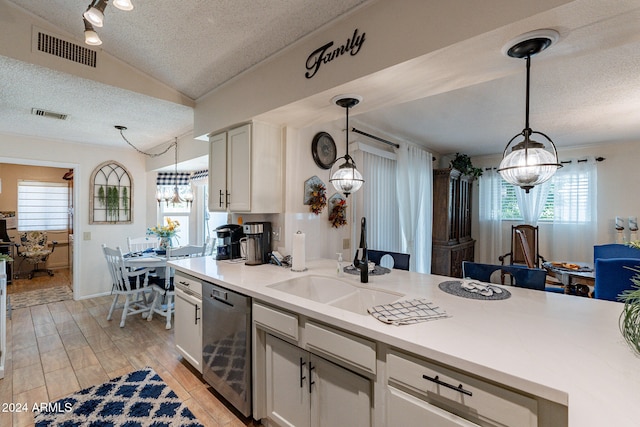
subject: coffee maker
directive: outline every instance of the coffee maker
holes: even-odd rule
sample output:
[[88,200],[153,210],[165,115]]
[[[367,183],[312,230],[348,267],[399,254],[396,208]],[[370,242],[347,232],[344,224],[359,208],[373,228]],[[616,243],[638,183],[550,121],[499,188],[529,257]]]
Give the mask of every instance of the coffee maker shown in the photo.
[[245,265],[258,265],[268,263],[269,261],[271,250],[271,222],[248,222],[243,225],[244,234],[246,235],[247,244]]
[[240,239],[244,237],[243,228],[241,225],[233,224],[226,224],[216,228],[217,240],[217,245],[216,260],[226,260],[239,258],[241,257],[240,244]]

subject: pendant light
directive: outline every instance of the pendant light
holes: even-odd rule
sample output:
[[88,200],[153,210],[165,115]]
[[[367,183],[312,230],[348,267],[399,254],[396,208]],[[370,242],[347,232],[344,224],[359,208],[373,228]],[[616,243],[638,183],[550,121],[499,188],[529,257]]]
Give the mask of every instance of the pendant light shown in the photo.
[[364,182],[362,175],[357,169],[354,161],[349,154],[348,150],[349,144],[349,110],[361,101],[362,97],[355,95],[340,95],[332,98],[332,103],[346,109],[346,129],[345,127],[346,152],[345,156],[339,158],[332,164],[331,171],[338,160],[343,159],[346,161],[334,172],[330,172],[330,177],[329,182],[331,182],[337,191],[341,192],[347,197],[352,193],[358,191]]
[[[559,34],[552,30],[539,30],[520,36],[515,44],[511,44],[506,53],[510,57],[522,59],[526,59],[526,94],[525,127],[522,132],[514,136],[508,143],[503,153],[503,157],[498,170],[503,179],[512,184],[521,187],[527,194],[531,188],[550,179],[562,165],[558,162],[557,150],[552,140],[542,132],[534,131],[529,127],[530,69],[531,57],[543,51],[559,38]],[[531,139],[532,134],[537,134],[547,139],[553,151],[546,150],[544,144]],[[508,154],[508,150],[511,145],[519,136],[523,136],[523,140],[514,145]]]

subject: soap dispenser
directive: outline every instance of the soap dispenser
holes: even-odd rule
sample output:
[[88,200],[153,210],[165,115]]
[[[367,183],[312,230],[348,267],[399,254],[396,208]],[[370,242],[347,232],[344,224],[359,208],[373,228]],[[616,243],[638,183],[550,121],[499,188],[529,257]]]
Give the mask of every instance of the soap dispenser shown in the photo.
[[337,253],[337,275],[338,277],[342,277],[344,274],[343,266],[343,262],[342,253]]

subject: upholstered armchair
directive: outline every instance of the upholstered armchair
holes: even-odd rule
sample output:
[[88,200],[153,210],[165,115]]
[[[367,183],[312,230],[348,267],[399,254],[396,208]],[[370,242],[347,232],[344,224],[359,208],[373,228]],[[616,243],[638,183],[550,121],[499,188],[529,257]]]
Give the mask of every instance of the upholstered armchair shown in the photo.
[[41,264],[45,264],[49,256],[53,253],[58,242],[52,240],[50,250],[48,246],[47,233],[44,231],[29,231],[20,233],[20,243],[16,244],[18,256],[21,258],[20,267],[16,277],[18,277],[22,269],[22,265],[25,261],[35,267],[28,273],[28,278],[32,279],[35,273],[40,272],[47,272],[51,277],[55,273],[50,269],[38,267]]

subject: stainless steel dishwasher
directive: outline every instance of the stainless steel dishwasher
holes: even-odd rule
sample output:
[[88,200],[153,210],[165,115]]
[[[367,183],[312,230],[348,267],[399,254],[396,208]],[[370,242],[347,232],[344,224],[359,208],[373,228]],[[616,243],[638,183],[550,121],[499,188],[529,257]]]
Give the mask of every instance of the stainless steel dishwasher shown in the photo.
[[245,416],[251,416],[251,298],[208,282],[202,282],[203,346],[203,378],[221,395],[241,413]]

